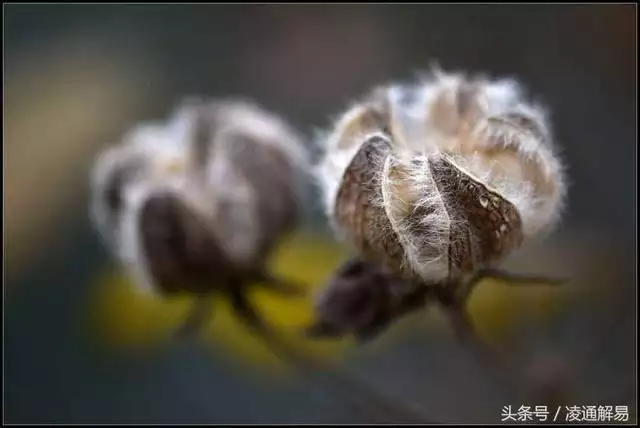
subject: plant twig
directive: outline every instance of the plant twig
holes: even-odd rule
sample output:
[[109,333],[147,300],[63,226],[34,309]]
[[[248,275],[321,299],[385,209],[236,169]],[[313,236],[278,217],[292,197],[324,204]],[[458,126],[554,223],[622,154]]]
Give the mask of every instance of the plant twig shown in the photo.
[[446,307],[447,314],[457,338],[466,348],[479,364],[490,371],[490,377],[494,380],[500,383],[500,386],[505,389],[510,389],[518,385],[517,379],[515,366],[514,362],[506,351],[496,345],[491,345],[480,337],[475,328],[466,308],[458,307]]
[[314,374],[319,374],[315,380],[328,391],[329,395],[345,394],[346,402],[360,413],[371,419],[380,423],[406,423],[435,424],[434,420],[429,420],[405,404],[401,404],[381,394],[368,385],[357,379],[326,364],[318,359],[301,353],[289,345],[271,328],[261,319],[245,297],[241,292],[234,292],[232,298],[233,306],[239,316],[250,330],[262,339],[272,352],[284,361],[292,365],[306,377],[310,377]]
[[191,307],[185,319],[179,327],[173,334],[173,338],[177,340],[191,340],[197,337],[197,336],[205,325],[212,319],[214,302],[212,296],[197,296],[195,301]]
[[480,281],[486,278],[490,278],[507,283],[511,286],[534,284],[555,286],[565,283],[567,279],[542,276],[510,273],[499,269],[484,269],[479,271],[468,281],[436,287],[436,298],[446,311],[454,331],[459,341],[464,344],[476,360],[484,367],[490,370],[491,378],[499,383],[506,390],[518,390],[527,395],[532,394],[533,389],[526,382],[526,377],[513,356],[505,349],[495,344],[490,344],[481,338],[477,332],[467,308],[468,301],[473,291]]

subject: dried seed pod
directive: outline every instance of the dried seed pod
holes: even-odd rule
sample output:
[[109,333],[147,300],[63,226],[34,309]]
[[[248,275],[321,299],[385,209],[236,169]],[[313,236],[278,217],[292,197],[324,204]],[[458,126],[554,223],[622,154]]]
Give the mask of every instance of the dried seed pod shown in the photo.
[[265,271],[268,258],[280,241],[296,227],[300,217],[303,175],[307,161],[301,138],[288,124],[256,105],[244,100],[213,100],[187,99],[177,108],[166,123],[143,124],[127,135],[122,143],[101,153],[93,171],[91,211],[95,226],[106,240],[109,248],[130,271],[141,288],[162,294],[183,292],[200,293],[237,288],[250,281],[260,281],[289,290]]
[[390,273],[380,265],[359,258],[355,258],[347,261],[337,270],[315,302],[316,322],[306,330],[311,337],[333,337],[352,334],[361,342],[374,338],[400,317],[416,310],[424,308],[430,294],[430,288],[408,282]]
[[563,166],[552,143],[545,111],[525,98],[521,86],[514,80],[490,80],[486,78],[444,73],[437,70],[415,85],[380,87],[347,111],[325,138],[325,152],[318,169],[327,213],[336,231],[368,259],[382,264],[404,277],[428,283],[455,282],[481,269],[496,266],[521,245],[551,230],[558,222],[565,202],[566,186]]

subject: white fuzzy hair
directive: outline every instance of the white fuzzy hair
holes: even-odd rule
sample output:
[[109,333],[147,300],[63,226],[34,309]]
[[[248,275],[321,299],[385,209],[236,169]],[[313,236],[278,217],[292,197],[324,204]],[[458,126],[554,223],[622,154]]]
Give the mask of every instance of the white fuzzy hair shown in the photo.
[[[148,198],[161,192],[175,193],[197,215],[201,215],[220,245],[233,260],[239,263],[250,263],[253,259],[259,232],[257,197],[253,188],[244,176],[235,169],[229,160],[230,150],[224,143],[232,140],[223,137],[230,134],[242,134],[259,143],[273,145],[290,160],[293,167],[305,170],[308,162],[300,136],[280,118],[247,100],[233,99],[219,99],[204,105],[214,113],[215,127],[211,145],[216,151],[205,167],[205,180],[200,180],[191,156],[196,130],[196,108],[203,105],[192,98],[187,98],[174,109],[166,121],[142,123],[126,133],[121,142],[106,148],[98,154],[91,172],[91,192],[90,213],[93,223],[110,251],[126,268],[142,291],[154,292],[153,279],[150,274],[144,252],[140,249],[141,241],[139,219],[141,210]],[[141,160],[139,167],[126,181],[121,189],[122,211],[115,219],[107,207],[106,186],[117,169],[135,157]],[[224,205],[224,221],[234,224],[216,224],[220,219],[219,212]]]
[[223,99],[213,103],[213,107],[220,107],[217,116],[221,128],[220,132],[240,133],[249,137],[254,140],[276,147],[279,151],[290,159],[292,165],[299,169],[307,171],[310,164],[308,153],[302,144],[303,138],[292,126],[279,116],[261,107],[250,100],[232,99]]
[[[412,85],[388,85],[378,96],[384,97],[387,107],[387,125],[394,152],[380,165],[371,166],[379,169],[383,200],[369,202],[382,204],[404,250],[406,260],[416,274],[427,280],[444,279],[448,274],[448,249],[452,227],[460,226],[445,208],[442,195],[429,168],[438,158],[444,156],[467,174],[502,196],[516,207],[522,220],[522,233],[525,242],[548,233],[558,224],[564,207],[567,191],[564,167],[553,143],[547,113],[543,107],[528,100],[520,83],[514,79],[489,79],[482,77],[471,77],[461,73],[446,73],[437,68]],[[325,210],[338,234],[344,235],[333,221],[337,192],[346,169],[362,144],[374,131],[358,125],[367,114],[369,105],[364,102],[355,104],[344,113],[324,139],[325,150],[316,170],[324,195]],[[430,208],[418,221],[414,215],[409,221],[409,215],[421,208]],[[515,116],[525,119],[530,125],[521,124],[515,120]],[[464,90],[472,95],[460,103]]]
[[[90,214],[94,225],[105,240],[110,250],[122,260],[131,259],[130,233],[132,228],[125,227],[125,218],[145,199],[144,195],[148,194],[162,184],[171,183],[175,187],[176,183],[186,175],[188,154],[188,146],[191,140],[192,127],[188,117],[183,109],[176,109],[166,123],[158,122],[142,123],[126,133],[119,143],[104,148],[96,157],[91,174],[91,195]],[[132,160],[135,156],[140,159],[140,164],[136,171],[124,184],[121,192],[123,211],[120,219],[113,219],[116,224],[112,223],[107,205],[105,192],[108,182],[119,167]]]
[[347,128],[358,122],[361,117],[368,110],[362,105],[354,105],[338,120],[330,133],[319,133],[319,140],[323,142],[324,150],[322,159],[315,167],[314,172],[321,184],[323,202],[329,221],[333,220],[336,198],[345,171],[360,147],[371,135],[366,133],[351,135],[347,134]]

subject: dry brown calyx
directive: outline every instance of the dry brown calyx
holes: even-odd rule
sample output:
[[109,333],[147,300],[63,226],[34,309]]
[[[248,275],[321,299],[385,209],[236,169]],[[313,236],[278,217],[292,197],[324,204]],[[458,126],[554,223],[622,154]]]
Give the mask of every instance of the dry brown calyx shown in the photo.
[[303,290],[289,281],[273,277],[266,267],[273,250],[297,227],[301,214],[301,188],[295,187],[305,180],[306,155],[299,136],[288,124],[269,112],[250,102],[237,100],[211,100],[190,99],[181,104],[166,122],[140,125],[127,135],[120,144],[106,149],[97,159],[93,174],[92,218],[97,229],[105,238],[109,249],[131,276],[140,291],[165,296],[185,293],[199,297],[221,292],[230,295],[239,313],[250,316],[251,310],[243,294],[249,285],[260,284],[286,295],[301,295]]
[[[517,283],[527,282],[525,277],[500,271],[499,267],[516,249],[550,232],[558,223],[566,199],[566,182],[563,166],[553,143],[545,109],[526,99],[520,85],[512,79],[493,80],[480,76],[473,77],[436,71],[416,84],[381,87],[348,110],[324,138],[325,152],[317,170],[324,194],[326,212],[338,236],[346,241],[359,256],[403,280],[433,289],[434,298],[445,305],[459,307],[480,278],[489,276]],[[399,287],[390,279],[388,287]],[[529,282],[539,282],[537,275]]]

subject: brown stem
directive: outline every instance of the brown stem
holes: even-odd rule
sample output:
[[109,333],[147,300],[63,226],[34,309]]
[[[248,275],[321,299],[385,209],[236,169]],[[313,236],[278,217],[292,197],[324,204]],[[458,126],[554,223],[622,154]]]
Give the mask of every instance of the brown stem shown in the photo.
[[191,340],[195,338],[199,335],[203,328],[211,319],[213,315],[213,300],[211,296],[206,295],[204,296],[197,296],[184,321],[174,333],[173,338],[179,340]]
[[301,284],[295,281],[289,279],[278,277],[272,274],[263,272],[258,275],[256,279],[262,287],[283,296],[297,297],[301,297],[305,295],[305,287]]
[[493,279],[507,284],[511,286],[528,285],[541,285],[556,286],[561,285],[569,281],[567,278],[559,278],[541,275],[522,274],[510,272],[501,269],[493,268],[486,268],[480,270],[476,273],[467,281],[457,285],[458,290],[456,298],[463,302],[467,302],[470,296],[481,281],[485,279]]
[[515,386],[518,386],[518,382],[513,381],[517,379],[515,366],[515,362],[510,358],[506,350],[496,345],[490,344],[482,339],[476,330],[469,314],[466,308],[457,305],[446,308],[448,316],[458,340],[462,343],[476,360],[480,364],[485,368],[489,370],[491,378],[499,383],[502,388],[509,390]]
[[291,364],[305,376],[319,375],[314,381],[325,387],[329,394],[334,397],[338,394],[346,394],[346,401],[360,413],[369,418],[385,423],[436,423],[431,421],[427,422],[425,418],[417,412],[382,395],[359,380],[326,364],[318,359],[301,353],[289,345],[271,328],[260,318],[241,292],[237,291],[233,293],[232,299],[234,308],[245,323],[277,356],[287,363]]
[[542,276],[512,273],[497,269],[482,269],[466,282],[447,284],[436,288],[436,298],[445,309],[457,337],[467,348],[476,360],[489,371],[492,379],[499,382],[502,388],[508,391],[519,391],[527,396],[534,397],[535,389],[526,382],[526,376],[517,361],[507,350],[496,344],[490,344],[481,338],[477,332],[467,308],[468,301],[473,291],[479,282],[487,277],[504,282],[510,285],[537,284],[548,285],[559,285],[567,281],[566,279],[554,278]]

